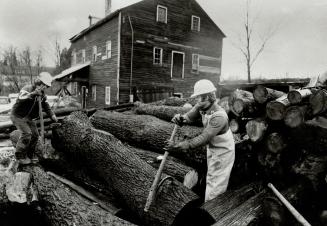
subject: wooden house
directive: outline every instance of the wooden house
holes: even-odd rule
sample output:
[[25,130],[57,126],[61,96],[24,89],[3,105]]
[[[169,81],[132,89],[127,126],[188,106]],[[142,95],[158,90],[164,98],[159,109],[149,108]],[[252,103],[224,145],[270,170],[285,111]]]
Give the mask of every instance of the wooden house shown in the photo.
[[73,95],[79,96],[83,104],[87,107],[113,105],[138,100],[146,102],[157,100],[173,95],[188,96],[192,93],[194,84],[197,80],[206,78],[218,84],[220,76],[223,39],[225,35],[195,0],[143,0],[110,13],[111,0],[106,0],[106,10],[109,14],[71,38],[72,62],[72,67],[56,76],[57,80],[64,80],[68,82]]

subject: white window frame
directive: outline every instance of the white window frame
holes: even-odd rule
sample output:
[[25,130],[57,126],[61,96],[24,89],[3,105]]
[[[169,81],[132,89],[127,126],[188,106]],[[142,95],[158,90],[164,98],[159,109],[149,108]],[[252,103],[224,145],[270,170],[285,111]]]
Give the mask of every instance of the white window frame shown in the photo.
[[110,59],[112,56],[112,44],[111,40],[108,40],[106,43],[106,53],[107,59]]
[[110,86],[106,86],[105,89],[105,103],[106,105],[110,105],[111,101],[110,102],[111,94],[111,90]]
[[97,46],[96,45],[92,47],[92,52],[93,60],[92,58],[93,62],[96,62],[97,60]]
[[80,50],[82,51],[82,63],[85,63],[86,61],[86,53],[85,49]]
[[[191,23],[191,30],[194,31],[198,31],[199,33],[200,29],[201,21],[200,17],[193,15],[192,14]],[[195,18],[198,19],[199,23],[198,24],[198,28],[197,26],[195,30],[194,27],[194,20]]]
[[[168,10],[168,8],[164,6],[160,5],[157,5],[157,10],[156,21],[159,22],[166,23],[167,25]],[[159,8],[164,9],[166,13],[165,17],[165,21],[159,21]]]
[[[153,49],[153,64],[156,65],[160,65],[160,66],[162,65],[163,53],[163,48],[155,47]],[[156,61],[157,57],[156,59],[156,50],[159,50],[160,52],[160,57],[159,61],[161,62],[157,63]]]
[[[199,54],[192,54],[192,71],[194,72],[198,72],[199,70],[199,63],[200,61]],[[197,62],[194,62],[194,57],[197,56]]]
[[91,100],[96,101],[96,94],[97,96],[96,88],[97,88],[95,84],[94,83],[91,87],[91,90],[92,94],[91,92],[92,98],[93,99]]

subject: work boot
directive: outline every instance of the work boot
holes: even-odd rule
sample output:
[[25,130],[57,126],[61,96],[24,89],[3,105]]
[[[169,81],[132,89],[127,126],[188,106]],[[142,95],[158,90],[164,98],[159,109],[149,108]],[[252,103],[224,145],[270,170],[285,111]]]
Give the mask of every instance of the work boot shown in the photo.
[[31,159],[27,157],[25,158],[18,159],[16,160],[20,163],[19,164],[23,165],[27,165],[32,163]]

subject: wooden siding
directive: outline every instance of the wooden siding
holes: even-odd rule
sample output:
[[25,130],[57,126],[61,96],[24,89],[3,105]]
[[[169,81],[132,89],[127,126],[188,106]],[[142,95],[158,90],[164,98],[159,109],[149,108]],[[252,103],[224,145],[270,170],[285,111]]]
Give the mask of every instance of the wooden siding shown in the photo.
[[[86,61],[91,61],[90,69],[89,74],[89,84],[87,84],[88,91],[87,100],[87,107],[105,107],[105,87],[110,85],[111,89],[111,101],[110,99],[111,105],[117,104],[117,79],[118,57],[118,15],[109,21],[96,28],[79,39],[72,43],[71,48],[76,51],[77,55],[77,63],[81,63],[81,49],[86,49]],[[105,59],[102,57],[106,56],[106,42],[111,40],[112,50],[111,54],[111,58]],[[93,54],[92,52],[93,46],[97,46],[97,61],[95,62],[92,61]],[[96,85],[96,101],[92,100],[91,89],[92,85]]]
[[[131,29],[128,16],[130,17],[134,31],[134,48],[132,86],[173,87],[175,93],[182,93],[186,96],[190,95],[193,89],[193,85],[197,80],[205,78],[210,80],[217,84],[220,76],[223,34],[199,6],[194,0],[145,0],[137,4],[130,6],[122,11],[122,25],[120,87],[120,98],[122,102],[127,101],[130,88],[130,60],[132,43],[131,36]],[[171,79],[172,50],[185,53],[184,79]],[[156,10],[158,4],[167,7],[168,11],[168,19],[167,24],[156,22]],[[162,66],[153,65],[153,47],[163,48],[163,61]],[[205,57],[200,59],[200,70],[197,74],[192,72],[192,54],[198,54]],[[191,22],[192,14],[201,18],[201,27],[200,32],[195,31],[191,31]]]

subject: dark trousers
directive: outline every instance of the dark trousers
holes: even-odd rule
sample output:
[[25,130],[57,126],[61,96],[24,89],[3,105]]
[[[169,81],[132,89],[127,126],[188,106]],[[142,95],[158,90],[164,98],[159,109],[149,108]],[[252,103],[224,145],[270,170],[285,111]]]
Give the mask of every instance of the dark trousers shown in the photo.
[[39,135],[36,124],[33,120],[26,118],[20,118],[16,116],[12,115],[11,114],[11,119],[13,123],[16,127],[21,133],[21,134],[18,141],[16,145],[16,150],[15,155],[17,159],[20,159],[28,157],[32,157],[33,154],[38,140]]

